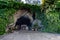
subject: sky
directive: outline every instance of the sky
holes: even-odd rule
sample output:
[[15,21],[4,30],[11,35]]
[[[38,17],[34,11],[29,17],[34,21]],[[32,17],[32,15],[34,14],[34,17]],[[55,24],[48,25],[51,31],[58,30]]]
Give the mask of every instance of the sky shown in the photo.
[[25,0],[21,0],[25,3],[26,3]]
[[[25,3],[26,3],[25,0],[21,0]],[[39,1],[42,3],[42,0]]]

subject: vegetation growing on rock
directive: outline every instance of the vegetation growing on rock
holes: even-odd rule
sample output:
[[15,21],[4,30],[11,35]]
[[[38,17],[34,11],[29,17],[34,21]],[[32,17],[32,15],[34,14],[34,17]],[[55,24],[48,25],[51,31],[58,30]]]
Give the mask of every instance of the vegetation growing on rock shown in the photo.
[[[52,4],[50,4],[51,0],[49,3],[49,1],[45,2],[47,1],[44,1],[45,4],[43,5],[39,5],[41,6],[27,4],[22,3],[13,1],[0,1],[0,34],[4,34],[5,32],[6,25],[7,25],[12,22],[13,22],[13,17],[14,12],[16,12],[18,10],[23,10],[21,9],[27,10],[32,13],[35,12],[36,14],[36,18],[42,21],[42,25],[43,24],[45,29],[41,31],[49,32],[53,32],[60,33],[60,9],[59,5],[60,7],[60,2],[56,1]],[[12,20],[9,21],[10,17],[9,19],[10,15],[12,18]]]

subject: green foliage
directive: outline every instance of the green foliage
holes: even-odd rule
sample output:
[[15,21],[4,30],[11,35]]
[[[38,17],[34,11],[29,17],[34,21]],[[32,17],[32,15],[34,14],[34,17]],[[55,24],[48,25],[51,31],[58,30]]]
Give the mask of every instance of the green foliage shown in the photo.
[[46,29],[45,30],[49,32],[59,32],[60,30],[58,29],[60,25],[59,15],[58,12],[48,12],[50,13],[46,13],[47,21],[46,20],[47,24]]
[[[16,10],[23,9],[29,11],[33,13],[34,12],[38,13],[37,16],[38,14],[37,18],[39,19],[38,15],[39,16],[40,16],[40,12],[41,12],[40,6],[34,5],[26,4],[19,2],[11,1],[0,1],[1,3],[0,2],[0,6],[1,4],[0,9],[7,8],[9,9],[12,8]],[[4,4],[4,5],[3,6],[3,4]]]
[[56,5],[59,9],[60,7],[60,2],[57,2]]
[[[31,12],[35,12],[40,14],[40,6],[27,4],[22,3],[13,1],[0,1],[0,34],[4,34],[5,32],[6,25],[7,25],[12,22],[13,22],[13,15],[16,10],[18,10],[23,9]],[[10,18],[10,17],[12,17],[11,21]],[[40,16],[40,15],[39,14],[39,16]]]
[[[55,32],[55,33],[60,33],[60,7],[59,7],[60,6],[60,2],[58,2],[58,0],[55,0],[55,1],[54,0],[45,0],[45,4],[42,7],[44,11],[42,11],[42,13],[40,14],[40,18],[42,20],[42,24],[44,25],[45,28],[43,31],[46,31],[46,32]],[[54,2],[53,2],[54,1]],[[48,10],[48,11],[47,10]]]
[[[41,31],[51,32],[55,32],[60,33],[60,12],[59,12],[55,10],[53,11],[54,10],[50,11],[46,13],[46,12],[43,12],[49,9],[50,8],[52,8],[50,6],[52,5],[48,5],[48,7],[48,9],[46,9],[45,8],[47,8],[47,6],[46,4],[44,7],[35,5],[26,4],[18,2],[12,1],[0,1],[0,34],[2,34],[6,31],[5,30],[6,25],[14,21],[8,19],[11,19],[9,17],[13,16],[12,17],[13,17],[14,12],[17,10],[23,9],[29,11],[33,13],[34,11],[36,14],[36,18],[40,19],[42,21],[42,25],[43,24],[45,29]],[[60,4],[59,3],[55,3],[57,4],[53,4],[57,6],[56,8],[58,8]],[[42,8],[41,10],[41,7],[43,8],[44,11],[43,10],[41,13]],[[53,10],[54,9],[55,8],[54,6]],[[49,1],[48,0],[48,2],[49,2]],[[13,19],[14,18],[12,18],[12,19]]]
[[5,33],[5,29],[7,24],[11,23],[11,22],[13,19],[10,21],[9,22],[10,17],[9,19],[10,15],[12,18],[12,16],[15,11],[14,9],[0,9],[0,34],[4,34]]
[[[40,6],[35,5],[25,4],[20,2],[10,1],[6,2],[4,1],[0,1],[0,6],[1,4],[0,8],[8,8],[20,9],[27,9],[28,10],[29,9],[33,11],[37,11],[36,10],[39,11],[40,7]],[[4,6],[5,6],[6,7],[4,7]],[[39,10],[37,10],[37,9],[38,9]]]

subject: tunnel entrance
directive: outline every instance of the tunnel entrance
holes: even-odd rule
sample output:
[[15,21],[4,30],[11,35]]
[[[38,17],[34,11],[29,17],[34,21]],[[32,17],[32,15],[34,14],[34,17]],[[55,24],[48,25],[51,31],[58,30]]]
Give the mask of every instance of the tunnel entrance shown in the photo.
[[[31,13],[27,11],[22,10],[25,12],[23,13],[21,13],[17,18],[13,19],[15,20],[15,26],[16,28],[16,25],[18,30],[24,28],[22,29],[26,29],[27,26],[28,30],[31,30],[33,21],[35,20],[35,13]],[[16,17],[16,15],[14,16]],[[19,11],[19,13],[20,13],[20,12]],[[18,15],[18,14],[17,13],[17,15]]]
[[[25,30],[27,29],[28,30],[34,30],[34,31],[39,29],[42,28],[38,26],[38,25],[42,26],[40,25],[39,21],[37,21],[35,17],[36,17],[35,12],[32,13],[28,11],[24,10],[17,10],[19,11],[15,12],[14,16],[13,14],[14,19],[14,23],[10,25],[14,25],[13,26],[10,26],[11,30],[15,29],[16,27],[19,31],[20,29]],[[35,23],[38,22],[37,25],[35,25],[33,24]],[[34,25],[34,27],[32,26]],[[17,25],[18,26],[16,26],[16,25]],[[10,30],[10,29],[9,28],[9,30]],[[39,24],[38,24],[38,23],[39,23]]]

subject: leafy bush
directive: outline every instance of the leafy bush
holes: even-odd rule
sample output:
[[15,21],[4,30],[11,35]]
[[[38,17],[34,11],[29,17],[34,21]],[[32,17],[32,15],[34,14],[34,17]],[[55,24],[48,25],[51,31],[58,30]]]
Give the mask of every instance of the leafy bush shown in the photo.
[[60,33],[60,21],[59,16],[59,12],[55,11],[52,11],[48,13],[43,14],[46,15],[41,18],[42,22],[43,26],[44,24],[45,29],[42,31],[51,32]]
[[10,15],[12,18],[12,16],[15,11],[14,9],[0,9],[0,34],[4,34],[5,32],[6,25],[10,23],[13,19],[10,21],[9,22],[10,17],[9,19]]
[[[33,13],[34,11],[36,14],[36,18],[40,19],[42,21],[42,25],[43,24],[45,29],[41,31],[51,32],[55,32],[60,33],[60,12],[55,11],[57,10],[53,11],[48,12],[50,13],[45,13],[41,12],[41,7],[36,5],[25,4],[23,3],[12,1],[0,1],[0,34],[6,33],[5,32],[6,25],[10,23],[9,18],[11,15],[13,17],[14,12],[17,10],[23,9],[29,11]],[[12,19],[13,19],[13,18],[12,17]],[[12,20],[11,19],[11,21],[12,21]]]
[[[60,7],[59,6],[60,6],[60,2],[57,2],[55,4],[51,5],[51,6],[53,6],[53,8],[50,7],[50,5],[46,5],[44,6],[45,10],[43,11],[43,13],[40,14],[40,18],[42,20],[42,24],[44,25],[45,29],[43,31],[45,31],[45,32],[54,32],[54,33],[60,33]],[[47,9],[46,6],[48,6]],[[48,9],[48,12],[47,12]],[[51,10],[53,10],[51,11]],[[53,5],[54,5],[54,6]],[[43,7],[42,7],[43,8]],[[50,7],[50,8],[49,7]]]
[[28,11],[33,12],[39,13],[40,11],[40,6],[27,4],[17,2],[13,1],[0,1],[0,34],[4,34],[5,32],[6,25],[12,22],[13,22],[13,17],[12,20],[9,20],[11,16],[12,18],[14,13],[17,9],[18,10],[23,9]]

